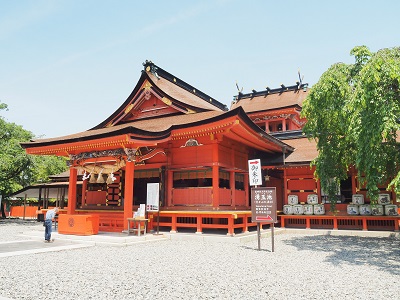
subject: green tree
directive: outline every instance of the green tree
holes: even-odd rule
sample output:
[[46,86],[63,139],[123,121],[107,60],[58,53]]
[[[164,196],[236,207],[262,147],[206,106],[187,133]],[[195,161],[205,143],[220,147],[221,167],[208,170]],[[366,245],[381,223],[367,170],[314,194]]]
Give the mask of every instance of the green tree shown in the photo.
[[400,48],[382,49],[375,53],[370,52],[366,46],[359,46],[352,49],[350,53],[355,57],[355,64],[338,63],[331,66],[321,77],[317,84],[313,86],[303,106],[302,114],[308,121],[304,128],[304,133],[317,142],[318,156],[312,163],[316,168],[316,177],[321,180],[321,187],[328,192],[328,196],[333,204],[331,208],[335,209],[336,200],[335,193],[341,180],[346,178],[350,166],[356,166],[359,177],[368,190],[367,195],[374,204],[377,199],[380,185],[386,184],[392,180],[391,185],[396,191],[400,191],[399,156],[398,145],[396,140],[400,117],[400,92],[399,88],[400,74]]
[[[65,159],[51,156],[34,156],[26,154],[25,150],[20,146],[20,142],[24,142],[28,141],[34,137],[30,131],[25,130],[22,126],[7,122],[0,115],[0,191],[3,201],[7,201],[4,197],[22,188],[37,182],[48,182],[48,176],[62,172],[66,170]],[[7,105],[0,102],[0,110],[7,110]],[[1,204],[2,217],[5,218],[4,206]]]

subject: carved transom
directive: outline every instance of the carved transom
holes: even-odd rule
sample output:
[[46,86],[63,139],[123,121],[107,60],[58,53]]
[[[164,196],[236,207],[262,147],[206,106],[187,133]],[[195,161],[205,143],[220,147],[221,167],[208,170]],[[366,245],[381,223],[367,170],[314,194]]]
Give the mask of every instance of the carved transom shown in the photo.
[[191,139],[187,140],[184,146],[181,147],[187,147],[198,146],[202,145],[201,143],[200,145],[196,139]]

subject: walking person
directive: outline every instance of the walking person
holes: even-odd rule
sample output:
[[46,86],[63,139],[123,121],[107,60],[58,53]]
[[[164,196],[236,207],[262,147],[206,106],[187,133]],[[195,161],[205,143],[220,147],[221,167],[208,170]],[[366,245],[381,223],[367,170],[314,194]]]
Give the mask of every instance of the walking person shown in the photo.
[[47,242],[49,243],[53,241],[55,241],[51,239],[52,227],[52,221],[55,216],[58,212],[58,208],[56,207],[53,209],[51,209],[47,211],[45,218],[45,242]]

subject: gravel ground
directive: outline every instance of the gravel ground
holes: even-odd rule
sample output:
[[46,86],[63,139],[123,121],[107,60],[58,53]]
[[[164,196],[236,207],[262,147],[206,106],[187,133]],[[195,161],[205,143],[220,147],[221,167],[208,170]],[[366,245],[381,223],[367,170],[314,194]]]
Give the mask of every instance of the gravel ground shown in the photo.
[[[400,291],[400,238],[389,238],[292,234],[275,235],[275,252],[271,252],[271,238],[261,239],[261,251],[257,251],[257,240],[245,244],[167,240],[133,245],[125,247],[99,246],[78,249],[1,258],[0,275],[0,296],[15,299],[339,299],[399,299]],[[23,239],[17,234],[31,230],[44,230],[40,223],[28,222],[10,222],[2,220],[0,224],[0,242]]]

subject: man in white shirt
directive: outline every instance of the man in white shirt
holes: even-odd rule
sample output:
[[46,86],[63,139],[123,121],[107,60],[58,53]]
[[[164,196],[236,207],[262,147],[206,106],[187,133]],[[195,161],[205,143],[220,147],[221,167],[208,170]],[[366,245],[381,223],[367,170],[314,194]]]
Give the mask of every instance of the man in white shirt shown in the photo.
[[53,209],[51,209],[47,211],[45,219],[45,242],[51,242],[55,240],[51,240],[52,226],[52,221],[55,216],[58,212],[58,208],[56,207]]

